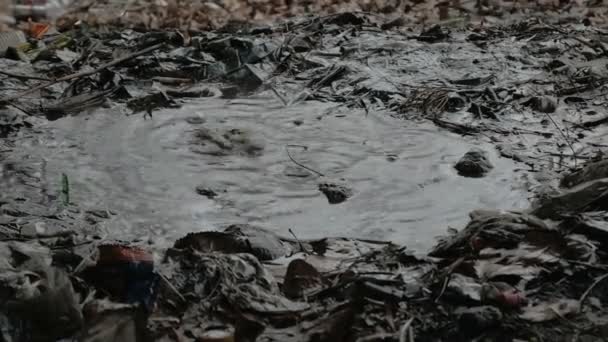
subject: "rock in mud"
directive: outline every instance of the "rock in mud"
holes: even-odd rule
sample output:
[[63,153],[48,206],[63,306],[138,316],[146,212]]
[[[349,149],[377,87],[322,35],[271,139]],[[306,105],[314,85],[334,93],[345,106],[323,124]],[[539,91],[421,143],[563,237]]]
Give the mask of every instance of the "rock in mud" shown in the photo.
[[492,169],[493,165],[490,163],[488,153],[485,151],[478,148],[473,148],[468,152],[458,161],[454,167],[460,175],[467,177],[482,177]]
[[197,194],[204,196],[210,199],[213,199],[219,195],[215,190],[201,185],[202,186],[197,186],[195,190],[196,190]]
[[560,183],[561,187],[571,188],[580,184],[591,181],[603,178],[608,178],[608,158],[603,160],[591,163],[586,164],[582,169],[567,175],[563,177]]
[[27,121],[27,115],[11,107],[0,108],[0,138],[5,138],[10,134],[16,132],[22,128],[27,127],[32,127],[32,124]]
[[193,147],[195,152],[218,156],[233,154],[242,154],[252,156],[257,156],[261,154],[265,147],[265,143],[263,139],[249,130],[236,128],[224,131],[202,127],[194,130],[194,138],[193,142],[196,146]]
[[534,208],[530,213],[544,219],[548,218],[555,219],[559,219],[568,214],[599,210],[608,210],[608,177],[580,184],[557,195],[545,199],[535,204]]
[[305,261],[300,259],[295,259],[288,266],[283,283],[282,289],[286,296],[290,298],[296,298],[303,295],[307,289],[319,287],[322,282],[321,274],[315,269],[315,267]]
[[449,31],[443,28],[439,25],[435,25],[430,28],[420,33],[420,34],[416,39],[420,41],[431,43],[435,43],[447,39],[449,36]]
[[175,242],[174,247],[178,249],[191,248],[205,253],[216,252],[231,254],[236,253],[251,253],[261,261],[277,259],[292,252],[293,250],[290,244],[284,242],[274,233],[262,228],[247,224],[236,224],[228,226],[223,232],[212,231],[206,232],[191,233],[180,239]]
[[545,240],[563,244],[564,240],[557,229],[550,227],[537,217],[524,213],[492,211],[488,210],[476,210],[469,214],[471,220],[464,229],[454,235],[441,239],[428,255],[435,257],[453,257],[488,248],[495,248],[508,249],[515,248],[529,235],[541,237]]
[[532,109],[538,112],[543,113],[554,113],[557,108],[557,101],[555,98],[548,96],[540,96],[538,97],[534,97],[523,104],[528,106]]
[[320,183],[318,187],[321,192],[326,196],[330,204],[337,204],[341,203],[345,201],[353,195],[353,191],[350,188],[343,184],[339,184],[335,183],[326,182],[324,183]]

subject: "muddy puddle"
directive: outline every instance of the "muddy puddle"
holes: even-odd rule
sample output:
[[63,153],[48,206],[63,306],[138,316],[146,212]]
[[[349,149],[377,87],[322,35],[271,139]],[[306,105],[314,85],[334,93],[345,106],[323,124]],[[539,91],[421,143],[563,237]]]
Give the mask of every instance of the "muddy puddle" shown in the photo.
[[[254,97],[235,99],[209,98],[193,101],[181,108],[156,111],[151,119],[138,115],[125,116],[119,109],[101,108],[94,112],[47,123],[42,132],[24,153],[46,161],[45,179],[49,187],[59,183],[62,172],[69,176],[71,200],[82,207],[114,211],[118,214],[105,225],[105,234],[113,237],[150,239],[155,244],[169,243],[191,231],[216,229],[228,223],[249,222],[272,228],[284,235],[290,235],[289,228],[300,238],[340,236],[390,240],[421,251],[430,247],[449,226],[460,227],[468,221],[466,213],[477,208],[525,208],[528,203],[525,182],[512,160],[498,157],[493,148],[445,131],[429,122],[403,121],[381,111],[331,110],[336,104],[313,102],[286,107],[270,94],[262,93]],[[484,178],[466,178],[458,175],[453,166],[473,145],[489,150],[494,169]],[[355,194],[345,203],[331,205],[317,187],[324,179],[344,181]],[[199,132],[238,132],[240,140],[227,147]],[[294,160],[324,174],[323,178],[298,166],[289,159],[286,147]],[[197,187],[211,191],[218,196],[205,197],[196,192]]]

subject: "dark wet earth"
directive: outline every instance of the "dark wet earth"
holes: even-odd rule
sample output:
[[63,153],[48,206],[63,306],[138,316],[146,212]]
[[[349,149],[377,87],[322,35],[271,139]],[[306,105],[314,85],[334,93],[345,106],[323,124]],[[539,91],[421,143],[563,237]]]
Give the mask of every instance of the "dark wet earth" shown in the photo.
[[[459,176],[453,166],[468,149],[479,144],[475,139],[465,139],[424,122],[406,122],[379,111],[367,114],[361,110],[349,110],[337,115],[323,115],[329,104],[310,102],[287,108],[269,95],[262,94],[248,98],[229,100],[214,98],[198,100],[179,109],[154,112],[152,120],[136,115],[127,117],[112,109],[101,109],[89,114],[65,118],[39,127],[43,134],[33,136],[21,149],[24,153],[46,161],[46,176],[51,184],[65,172],[70,180],[71,201],[87,208],[109,209],[119,214],[107,223],[107,235],[149,239],[157,243],[170,242],[192,231],[217,228],[227,223],[248,222],[270,227],[287,236],[291,228],[299,238],[316,238],[326,236],[342,236],[390,240],[421,250],[432,246],[435,236],[444,234],[448,226],[459,227],[468,221],[466,213],[476,208],[523,208],[527,206],[527,191],[521,174],[514,171],[517,167],[512,161],[490,153],[495,167],[485,178],[467,178]],[[198,140],[196,133],[201,129],[220,132],[238,129],[249,149],[224,149],[216,144]],[[316,185],[323,179],[342,180],[353,189],[353,196],[343,203],[331,205]],[[286,146],[295,160],[326,175],[322,178],[296,165],[287,157]],[[218,194],[212,198],[203,197],[195,191],[198,185]]]
[[[9,159],[24,164],[34,164],[31,177],[40,178],[42,192],[59,193],[62,173],[68,175],[71,202],[85,209],[106,210],[117,213],[101,224],[101,234],[112,238],[139,239],[164,246],[191,231],[212,230],[233,223],[252,223],[303,239],[336,236],[389,240],[423,252],[451,227],[460,228],[468,221],[467,213],[477,208],[524,209],[540,183],[556,183],[558,172],[587,160],[601,148],[607,131],[586,125],[602,116],[605,105],[604,81],[608,79],[603,52],[586,46],[570,49],[577,41],[535,21],[507,28],[444,28],[436,32],[415,32],[404,27],[391,32],[328,21],[319,30],[302,24],[289,40],[279,32],[268,37],[201,34],[200,42],[189,47],[168,47],[136,68],[123,68],[124,85],[134,97],[153,92],[133,81],[143,77],[188,77],[192,66],[209,65],[206,74],[219,64],[225,71],[234,63],[246,62],[251,74],[233,73],[218,87],[250,81],[253,73],[261,81],[253,91],[239,92],[230,99],[218,95],[178,101],[182,108],[154,108],[151,119],[140,113],[132,115],[121,99],[113,99],[101,108],[88,109],[52,122],[37,117],[33,131],[24,130],[14,137]],[[474,146],[488,152],[493,168],[482,178],[464,178],[453,168],[457,161]],[[319,183],[341,182],[353,191],[349,199],[333,205],[319,189]],[[549,113],[530,104],[546,95],[561,97]],[[131,46],[145,37],[129,31],[121,33],[119,44]],[[281,61],[268,57],[269,51],[286,57]],[[592,34],[579,27],[572,34]],[[230,61],[236,50],[239,61]]]

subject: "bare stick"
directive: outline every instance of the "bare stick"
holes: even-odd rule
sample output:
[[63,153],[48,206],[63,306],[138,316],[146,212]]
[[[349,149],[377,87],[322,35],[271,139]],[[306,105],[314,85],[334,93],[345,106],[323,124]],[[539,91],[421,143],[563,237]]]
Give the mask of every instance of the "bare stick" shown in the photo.
[[183,303],[187,303],[187,301],[185,298],[169,280],[170,279],[167,279],[165,275],[159,272],[158,273],[158,274],[161,280],[164,282],[168,289],[170,289],[182,302]]
[[299,245],[299,246],[304,253],[306,254],[310,254],[306,248],[303,245],[292,230],[290,227],[289,231],[290,233],[294,238]]
[[435,300],[434,302],[437,303],[441,298],[445,292],[449,283],[451,275],[452,274],[448,274],[445,278],[442,288],[439,294]]
[[281,96],[275,88],[271,85],[269,85],[270,88],[273,92],[280,100],[283,104],[285,106],[289,105],[288,104],[288,103],[283,96]]
[[68,81],[74,79],[85,77],[96,74],[105,69],[116,65],[126,61],[140,56],[148,53],[162,47],[165,43],[161,43],[146,48],[137,52],[122,57],[114,60],[103,65],[95,69],[74,73],[51,81],[49,82],[40,84],[32,88],[18,94],[2,99],[0,99],[0,103],[12,101],[18,99],[42,89],[46,88],[60,82]]
[[414,319],[413,317],[406,321],[405,324],[401,327],[399,337],[399,342],[407,342],[406,338],[407,338],[410,328]]
[[585,300],[593,289],[603,280],[607,278],[608,278],[608,273],[597,278],[592,284],[583,294],[580,298],[579,301],[579,306],[582,306]]
[[560,133],[572,151],[574,160],[575,167],[577,167],[577,160],[578,158],[573,146],[568,138],[567,138],[562,130],[557,124],[549,113],[545,113],[550,120],[554,125]]
[[450,279],[451,281],[451,276],[455,269],[461,265],[464,261],[466,257],[461,257],[455,261],[447,267],[445,271],[443,272],[443,276],[445,277],[443,285],[441,290],[437,298],[435,299],[435,303],[439,303],[438,302],[445,292],[449,283]]
[[318,175],[322,177],[326,176],[322,173],[306,166],[296,161],[291,155],[289,151],[289,147],[287,145],[285,148],[288,156],[292,162],[301,167]]
[[56,238],[69,237],[78,234],[74,231],[59,231],[61,232],[51,233],[38,233],[34,235],[19,235],[18,237],[14,237],[2,239],[0,241],[24,241],[36,239],[49,239]]
[[0,74],[2,74],[11,77],[21,79],[28,79],[46,81],[51,81],[51,79],[42,77],[25,75],[21,74],[13,73],[8,71],[0,70]]

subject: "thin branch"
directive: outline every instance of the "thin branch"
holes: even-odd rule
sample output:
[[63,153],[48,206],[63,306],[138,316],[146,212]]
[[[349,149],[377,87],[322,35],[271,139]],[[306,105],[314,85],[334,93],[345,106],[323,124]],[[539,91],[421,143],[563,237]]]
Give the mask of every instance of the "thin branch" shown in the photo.
[[290,233],[294,238],[299,245],[300,249],[306,254],[313,254],[309,252],[303,245],[292,230],[290,227],[289,231]]
[[0,100],[0,103],[12,101],[18,99],[42,89],[44,89],[55,84],[79,78],[90,76],[100,72],[103,70],[121,63],[148,53],[160,48],[165,44],[161,43],[146,48],[137,52],[124,56],[102,65],[95,69],[75,73],[53,80],[49,82],[40,84],[32,88],[20,93]]
[[289,105],[288,104],[288,103],[283,96],[281,96],[275,88],[271,85],[269,85],[269,87],[273,92],[280,100],[283,104],[285,106]]
[[579,301],[579,307],[580,305],[581,307],[585,300],[593,289],[603,280],[607,278],[608,278],[608,273],[597,278],[592,284],[583,294],[580,298]]
[[[399,342],[407,342],[408,333],[410,332],[410,328],[414,319],[414,316],[404,323],[405,324],[401,327],[399,337]],[[411,336],[410,339],[411,341]]]
[[171,290],[182,302],[183,303],[187,303],[187,301],[185,298],[177,289],[165,275],[159,272],[158,273],[158,274],[161,280],[162,280],[169,290]]
[[52,81],[51,79],[42,77],[26,75],[14,73],[8,71],[0,70],[0,74],[15,78],[27,80],[28,79],[46,81]]
[[575,168],[577,167],[577,160],[578,158],[573,146],[568,138],[567,138],[562,130],[554,120],[550,114],[549,113],[545,113],[549,119],[554,125],[560,133],[572,151],[574,160]]
[[25,241],[37,239],[48,239],[57,238],[68,237],[78,234],[73,231],[59,231],[61,232],[43,234],[45,233],[38,233],[34,235],[28,235],[22,234],[16,237],[12,237],[8,238],[0,239],[0,241]]
[[318,175],[322,177],[326,176],[322,173],[306,166],[300,163],[294,159],[291,155],[289,151],[289,146],[286,146],[285,149],[287,153],[288,156],[292,162],[301,167]]

